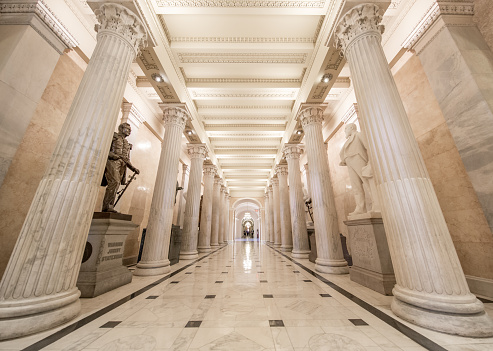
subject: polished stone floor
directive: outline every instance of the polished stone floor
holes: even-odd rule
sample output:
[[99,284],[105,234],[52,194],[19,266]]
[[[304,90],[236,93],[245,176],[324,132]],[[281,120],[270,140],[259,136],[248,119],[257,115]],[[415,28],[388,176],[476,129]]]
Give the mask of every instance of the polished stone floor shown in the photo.
[[[350,281],[349,277],[313,273],[313,264],[306,260],[293,260],[290,256],[255,241],[238,241],[209,254],[202,254],[198,260],[185,262],[172,266],[172,274],[159,277],[134,277],[132,283],[93,299],[82,299],[83,311],[78,320],[54,330],[28,337],[0,343],[0,350],[143,350],[188,350],[192,351],[219,350],[223,351],[288,350],[296,351],[321,350],[361,351],[366,350],[472,350],[493,350],[493,338],[481,339],[464,338],[437,333],[410,325],[394,316],[389,309],[391,297],[383,296]],[[493,315],[493,303],[487,303],[487,310]]]

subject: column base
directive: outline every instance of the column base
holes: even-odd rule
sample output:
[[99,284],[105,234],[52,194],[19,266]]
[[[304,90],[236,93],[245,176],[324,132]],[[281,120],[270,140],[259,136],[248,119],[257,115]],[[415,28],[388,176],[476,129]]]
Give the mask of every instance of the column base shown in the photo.
[[348,274],[349,272],[349,268],[346,261],[344,259],[340,260],[330,260],[318,258],[315,261],[315,269],[317,272],[333,274]]
[[205,247],[199,247],[197,248],[199,253],[207,253],[211,252],[211,247],[209,246]]
[[279,243],[274,243],[273,246],[275,248],[281,248],[281,244]]
[[46,295],[41,298],[31,298],[14,301],[5,300],[0,303],[0,340],[5,340],[25,336],[47,330],[56,327],[73,319],[79,314],[81,307],[79,297],[80,293],[78,289],[74,288],[70,292],[57,295]]
[[303,250],[295,251],[293,250],[291,255],[293,258],[308,259],[309,257],[310,251],[308,250]]
[[[405,320],[422,327],[433,330],[449,334],[457,335],[465,337],[489,337],[493,336],[493,319],[487,315],[484,311],[477,313],[465,314],[440,312],[418,307],[399,300],[398,298],[394,297],[391,306],[391,310],[399,317]],[[475,300],[480,304],[482,304],[479,300]]]
[[286,252],[291,252],[293,248],[293,246],[287,246],[281,245],[281,251]]
[[138,263],[134,272],[133,271],[133,275],[140,276],[152,276],[165,274],[171,272],[170,265],[170,261],[167,259],[162,261],[140,262]]
[[211,249],[214,249],[219,247],[221,245],[218,243],[211,243]]
[[198,258],[198,252],[196,251],[191,251],[187,252],[180,252],[179,259],[182,260],[193,260]]

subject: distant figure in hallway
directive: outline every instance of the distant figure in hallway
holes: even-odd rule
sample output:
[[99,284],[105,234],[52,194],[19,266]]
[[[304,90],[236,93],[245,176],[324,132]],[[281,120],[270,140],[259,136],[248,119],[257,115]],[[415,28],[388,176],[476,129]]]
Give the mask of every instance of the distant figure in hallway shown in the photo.
[[121,123],[118,128],[119,133],[114,133],[102,182],[101,186],[107,186],[103,201],[102,212],[117,212],[114,208],[114,204],[118,189],[120,184],[126,185],[126,171],[127,167],[138,175],[141,172],[130,163],[130,150],[132,149],[132,145],[126,139],[131,133],[131,126],[127,123]]
[[[368,148],[366,141],[363,135],[357,131],[357,126],[353,123],[348,123],[345,127],[345,135],[347,139],[340,152],[341,161],[339,165],[348,167],[351,185],[355,195],[356,209],[348,216],[366,213],[369,211],[378,211],[375,199],[372,198],[372,192],[375,187],[370,185],[370,180],[373,176],[367,150]],[[371,204],[371,208],[367,208],[367,203]]]

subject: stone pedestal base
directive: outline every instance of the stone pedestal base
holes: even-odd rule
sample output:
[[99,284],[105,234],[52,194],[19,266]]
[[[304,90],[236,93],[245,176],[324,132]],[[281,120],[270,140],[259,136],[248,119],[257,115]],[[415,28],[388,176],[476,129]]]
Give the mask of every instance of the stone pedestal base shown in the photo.
[[392,289],[396,283],[383,223],[381,216],[374,215],[358,215],[358,219],[351,219],[344,222],[348,227],[349,238],[353,265],[350,269],[350,279],[373,290],[385,295],[392,295]]
[[122,263],[122,259],[125,240],[127,235],[138,226],[131,221],[132,216],[123,214],[104,212],[96,212],[93,217],[77,282],[77,286],[81,292],[81,297],[94,297],[121,286],[130,283],[132,279],[132,274]]
[[180,258],[181,240],[182,229],[177,225],[172,225],[170,240],[169,253],[168,252],[169,264],[172,265],[178,263]]
[[309,226],[307,226],[307,232],[309,239],[310,250],[309,257],[308,257],[310,262],[315,263],[315,262],[317,258],[317,249],[316,244],[315,231],[313,225]]

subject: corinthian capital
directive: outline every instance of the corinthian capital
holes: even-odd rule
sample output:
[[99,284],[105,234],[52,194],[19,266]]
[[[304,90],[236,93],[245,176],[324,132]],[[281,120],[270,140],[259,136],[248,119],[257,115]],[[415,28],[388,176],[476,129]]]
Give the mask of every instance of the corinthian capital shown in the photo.
[[208,160],[204,162],[203,168],[203,172],[205,176],[213,176],[216,174],[217,168],[211,161]]
[[335,44],[336,48],[340,49],[345,53],[350,43],[360,35],[370,32],[377,32],[380,36],[384,30],[384,26],[379,24],[383,18],[379,13],[379,7],[374,4],[366,3],[354,7],[345,14],[337,25],[335,34],[336,38]]
[[285,162],[287,161],[284,161],[284,163],[280,163],[280,164],[276,166],[275,170],[278,176],[287,176],[288,174],[288,166]]
[[168,124],[173,124],[178,126],[184,129],[187,121],[191,118],[187,110],[182,106],[178,106],[175,104],[159,104],[159,106],[163,112],[163,120],[166,126]]
[[206,158],[208,152],[206,144],[194,144],[188,143],[187,146],[187,151],[190,158],[200,158],[205,159],[205,156]]
[[323,113],[324,109],[322,107],[314,106],[309,106],[304,108],[303,108],[299,111],[298,116],[298,118],[301,122],[303,128],[307,125],[315,123],[322,124],[323,120]]
[[301,155],[303,152],[303,146],[299,144],[295,143],[286,143],[282,151],[286,159],[299,159]]
[[122,37],[130,43],[136,52],[136,56],[142,47],[146,46],[147,33],[140,19],[131,11],[124,6],[113,3],[104,3],[99,9],[94,12],[99,23],[95,25],[95,30],[99,33],[97,34],[107,31],[113,32]]
[[271,178],[271,182],[272,186],[279,186],[279,180],[277,176],[275,176]]

